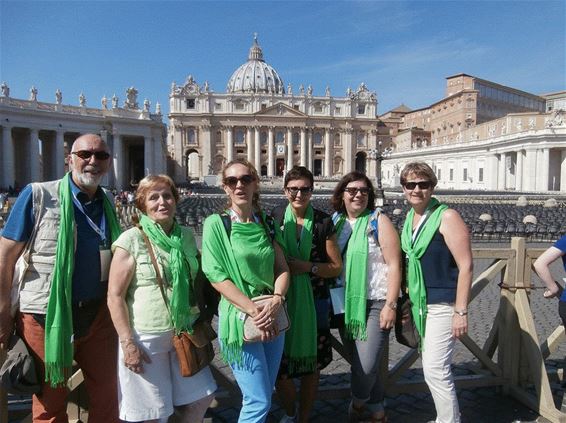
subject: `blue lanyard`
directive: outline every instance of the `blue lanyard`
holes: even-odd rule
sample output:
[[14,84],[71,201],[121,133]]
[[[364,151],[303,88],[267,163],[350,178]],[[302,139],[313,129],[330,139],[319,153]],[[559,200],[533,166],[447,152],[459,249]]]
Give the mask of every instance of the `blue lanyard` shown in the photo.
[[106,226],[106,222],[105,215],[103,210],[102,216],[101,223],[100,227],[95,224],[85,211],[82,204],[77,198],[73,191],[73,201],[75,205],[83,214],[86,218],[88,223],[91,227],[101,238],[102,242],[106,242],[106,232],[105,234]]

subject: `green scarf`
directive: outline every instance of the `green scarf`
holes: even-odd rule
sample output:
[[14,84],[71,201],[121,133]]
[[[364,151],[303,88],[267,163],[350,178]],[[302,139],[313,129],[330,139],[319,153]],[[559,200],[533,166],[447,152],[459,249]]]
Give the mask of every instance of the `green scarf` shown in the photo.
[[[289,374],[312,372],[316,369],[317,347],[317,335],[316,314],[312,289],[310,273],[303,273],[298,275],[293,275],[287,295],[287,305],[290,318],[293,323],[285,335],[285,353],[288,360]],[[300,246],[297,246],[296,233],[296,217],[290,204],[286,207],[283,225],[283,247],[286,255],[306,261],[310,261],[313,237],[314,215],[312,205],[309,204],[305,215],[303,228],[300,240]],[[278,231],[282,230],[278,227]]]
[[[352,339],[367,340],[367,321],[366,317],[367,287],[368,236],[367,229],[370,215],[370,211],[367,209],[359,215],[354,225],[348,244],[346,254],[345,283],[345,327],[347,336]],[[341,230],[343,226],[343,220],[346,216],[340,216],[337,225]]]
[[[230,280],[247,298],[252,298],[266,291],[273,292],[275,252],[266,230],[262,224],[244,223],[232,223],[231,234],[229,238],[219,213],[208,217],[205,221],[203,229],[202,250],[202,270],[212,283]],[[242,363],[243,329],[243,321],[240,317],[241,312],[222,295],[219,306],[219,339],[221,346],[222,359],[228,363]],[[265,223],[265,216],[262,212],[262,218]]]
[[423,225],[419,228],[419,232],[414,242],[412,240],[413,233],[412,224],[415,213],[413,207],[408,213],[401,234],[401,242],[403,251],[405,252],[408,260],[407,267],[407,280],[412,307],[412,314],[418,331],[422,339],[425,335],[427,307],[426,288],[422,269],[420,259],[424,254],[440,225],[443,212],[449,207],[445,205],[441,205],[436,198],[431,198],[430,204],[427,207],[426,214],[434,207],[437,207],[426,219]]
[[[50,383],[52,387],[64,386],[71,372],[73,357],[72,287],[74,267],[74,252],[75,248],[74,235],[74,208],[71,189],[70,172],[63,177],[59,186],[59,199],[61,215],[51,287],[46,316],[45,331],[45,381]],[[109,228],[111,241],[115,241],[122,232],[112,204],[105,193],[103,199],[103,205],[104,215]],[[81,269],[81,271],[88,271],[88,269]]]
[[190,324],[190,301],[194,299],[190,287],[192,286],[189,265],[189,257],[185,255],[185,251],[183,247],[183,233],[181,228],[175,221],[169,236],[165,233],[160,225],[142,213],[140,220],[140,224],[146,234],[152,243],[158,246],[169,254],[168,263],[172,276],[172,294],[169,303],[169,308],[176,335],[186,330],[192,333],[192,328]]

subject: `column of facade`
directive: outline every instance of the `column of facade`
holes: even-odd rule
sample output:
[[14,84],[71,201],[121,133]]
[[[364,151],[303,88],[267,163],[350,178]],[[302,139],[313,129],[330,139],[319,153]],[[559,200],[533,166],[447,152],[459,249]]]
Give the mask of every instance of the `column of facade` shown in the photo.
[[233,152],[233,127],[230,126],[225,128],[226,136],[226,161],[228,162],[232,161],[234,157]]
[[[186,182],[186,164],[183,159],[184,152],[183,135],[183,129],[180,124],[176,124],[173,126],[174,130],[174,137],[173,141],[174,149],[175,161],[181,166],[175,166],[175,175],[174,180],[177,182]],[[119,137],[119,135],[114,135],[114,142],[118,142],[121,149],[121,140],[117,140]],[[118,181],[116,178],[116,184]]]
[[248,126],[246,133],[247,156],[247,160],[251,163],[254,163],[254,145],[252,137],[252,128]]
[[113,162],[114,176],[115,184],[117,189],[124,189],[126,186],[124,179],[123,152],[123,143],[122,136],[117,132],[113,134]]
[[517,160],[516,159],[515,190],[518,191],[522,191],[523,189],[523,150],[518,150],[516,154]]
[[506,153],[500,153],[500,157],[498,169],[498,180],[497,189],[500,190],[505,190],[506,186]]
[[287,151],[286,170],[288,171],[292,169],[293,165],[293,160],[294,152],[292,128],[287,128],[286,138],[287,144]]
[[525,175],[526,177],[524,181],[524,190],[529,191],[534,191],[536,188],[537,163],[536,156],[537,158],[537,151],[534,149],[527,149],[525,156]]
[[40,149],[39,145],[40,141],[38,135],[38,129],[32,128],[31,127],[29,140],[30,144],[30,163],[31,171],[30,175],[31,179],[31,182],[37,182],[43,180],[42,169],[42,158],[40,154]]
[[261,175],[261,130],[259,126],[257,126],[253,129],[255,130],[254,151],[254,165],[259,174]]
[[6,189],[10,186],[14,187],[15,183],[15,163],[14,146],[12,138],[12,128],[8,126],[2,126],[2,163],[3,173],[2,178],[3,178],[1,186]]
[[199,138],[199,144],[200,150],[202,154],[202,171],[201,176],[203,176],[211,174],[213,157],[213,147],[211,137],[211,125],[207,123],[202,125],[199,129],[199,133],[203,132]]
[[271,126],[268,129],[268,166],[267,173],[268,177],[273,177],[275,174],[275,170],[274,147],[274,128],[275,127]]
[[301,128],[300,137],[300,165],[305,167],[307,166],[308,156],[307,148],[306,135],[306,130],[303,126],[303,128]]
[[325,128],[325,151],[324,170],[324,174],[323,172],[324,177],[332,177],[332,153],[331,136],[331,132],[330,128]]
[[536,181],[536,191],[548,191],[549,187],[549,148],[538,149],[537,156],[537,169],[538,169]]
[[496,155],[497,154],[493,154],[488,157],[487,162],[487,166],[485,178],[486,184],[487,189],[493,190],[497,190],[498,180],[498,159]]
[[349,128],[344,130],[344,137],[343,152],[344,156],[343,161],[344,159],[343,166],[343,174],[346,174],[352,171],[352,135],[353,131]]
[[314,153],[313,146],[313,137],[314,133],[312,128],[310,128],[309,127],[307,136],[308,138],[307,153],[308,157],[307,162],[307,167],[312,173],[313,169],[313,157]]

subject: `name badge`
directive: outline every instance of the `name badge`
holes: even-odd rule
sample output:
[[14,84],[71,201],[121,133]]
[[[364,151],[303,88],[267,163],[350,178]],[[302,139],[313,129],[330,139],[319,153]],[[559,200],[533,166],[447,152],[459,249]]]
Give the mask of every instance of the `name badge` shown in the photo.
[[333,313],[336,315],[345,313],[345,287],[339,287],[330,289],[330,293],[333,310]]
[[100,275],[101,281],[108,281],[110,265],[112,257],[111,250],[109,249],[101,249],[100,252]]

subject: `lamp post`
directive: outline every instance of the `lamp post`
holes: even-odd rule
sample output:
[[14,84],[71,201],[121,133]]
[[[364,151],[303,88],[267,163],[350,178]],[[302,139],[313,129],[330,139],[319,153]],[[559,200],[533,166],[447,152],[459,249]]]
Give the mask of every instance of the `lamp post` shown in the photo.
[[376,166],[376,177],[377,185],[376,194],[377,206],[383,206],[384,202],[384,191],[382,186],[381,163],[385,158],[389,157],[393,150],[389,147],[382,149],[382,142],[379,140],[377,149],[371,149],[368,151],[368,155],[371,160],[375,160]]

